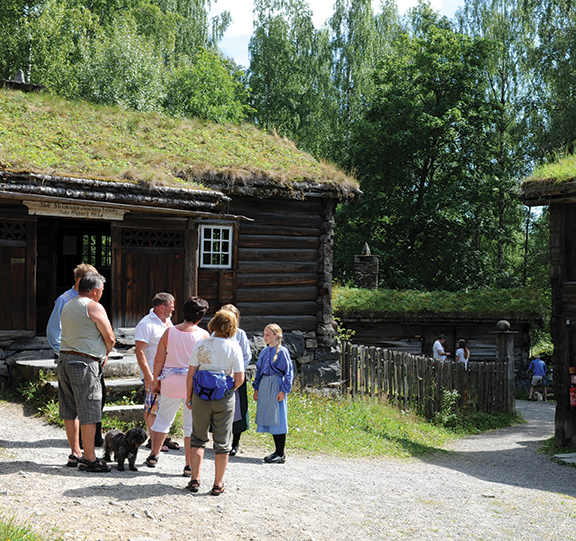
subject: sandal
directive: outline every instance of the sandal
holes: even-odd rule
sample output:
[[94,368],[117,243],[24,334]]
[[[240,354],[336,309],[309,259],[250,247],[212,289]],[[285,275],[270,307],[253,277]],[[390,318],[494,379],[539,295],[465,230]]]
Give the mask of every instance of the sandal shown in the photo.
[[105,461],[97,458],[96,460],[92,462],[85,460],[78,466],[80,470],[95,473],[107,473],[111,471],[111,466],[107,465]]
[[215,496],[219,496],[221,494],[225,491],[225,489],[224,485],[216,486],[218,485],[213,485],[211,492],[211,495]]
[[200,481],[196,479],[194,479],[189,482],[187,486],[190,491],[194,493],[196,493],[199,491],[200,485]]
[[188,465],[186,465],[183,471],[182,477],[190,477],[191,475],[191,467]]
[[150,454],[145,460],[146,465],[151,468],[155,468],[157,465],[159,458],[158,456],[153,456],[155,455]]
[[66,465],[68,467],[76,467],[80,464],[85,462],[84,461],[83,457],[80,457],[73,454],[68,455],[68,461]]
[[164,443],[164,447],[165,445],[168,449],[175,450],[180,450],[180,447],[178,443],[174,441],[168,436],[166,436]]

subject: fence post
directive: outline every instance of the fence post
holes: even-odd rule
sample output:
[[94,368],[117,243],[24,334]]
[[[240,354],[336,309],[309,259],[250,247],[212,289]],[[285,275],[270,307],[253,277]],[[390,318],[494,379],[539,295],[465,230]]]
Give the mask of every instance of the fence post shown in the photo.
[[507,367],[506,396],[506,412],[515,414],[515,388],[514,365],[514,345],[513,336],[515,332],[510,330],[510,322],[503,320],[497,322],[496,338],[497,354],[497,362],[502,363],[506,363]]

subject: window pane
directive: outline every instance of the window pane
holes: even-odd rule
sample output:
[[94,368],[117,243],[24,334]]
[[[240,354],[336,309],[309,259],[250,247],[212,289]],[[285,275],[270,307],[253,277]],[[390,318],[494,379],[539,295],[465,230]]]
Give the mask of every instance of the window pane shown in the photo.
[[208,267],[225,267],[229,268],[231,266],[232,238],[232,229],[228,226],[217,227],[213,226],[207,227],[201,226],[200,245],[200,265]]

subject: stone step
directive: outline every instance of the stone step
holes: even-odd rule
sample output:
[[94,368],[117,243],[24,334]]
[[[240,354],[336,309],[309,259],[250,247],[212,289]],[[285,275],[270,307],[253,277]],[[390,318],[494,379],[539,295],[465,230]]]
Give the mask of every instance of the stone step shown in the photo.
[[143,421],[144,418],[143,413],[143,405],[126,405],[124,406],[105,406],[103,412],[106,415],[124,422],[136,422]]
[[[14,365],[14,369],[11,374],[13,378],[20,381],[29,381],[37,379],[40,371],[49,376],[55,376],[56,372],[56,364],[54,358],[43,358],[45,359],[23,360],[17,360]],[[105,378],[126,378],[139,377],[139,370],[135,354],[116,354],[115,357],[110,357],[103,371]]]
[[[144,401],[144,386],[142,382],[139,378],[121,378],[119,379],[105,379],[106,389],[106,402],[113,402],[122,400],[125,397],[132,399],[139,404],[138,407],[142,409]],[[43,391],[51,396],[57,397],[58,392],[58,381],[49,381]],[[135,397],[131,395],[133,391],[136,391]]]

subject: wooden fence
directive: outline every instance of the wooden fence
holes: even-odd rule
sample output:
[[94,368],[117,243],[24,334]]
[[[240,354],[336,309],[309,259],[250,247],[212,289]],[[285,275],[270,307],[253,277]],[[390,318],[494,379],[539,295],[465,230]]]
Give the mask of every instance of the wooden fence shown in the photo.
[[444,363],[435,362],[429,357],[412,355],[371,346],[362,346],[344,342],[342,346],[341,364],[342,390],[354,396],[363,394],[373,396],[377,396],[397,405],[405,405],[416,409],[429,419],[442,410],[443,391],[457,390],[459,396],[456,402],[459,406],[489,413],[510,412],[510,404],[514,402],[509,395],[511,387],[508,383],[508,365],[504,362],[470,362],[466,371],[463,364],[448,361]]

